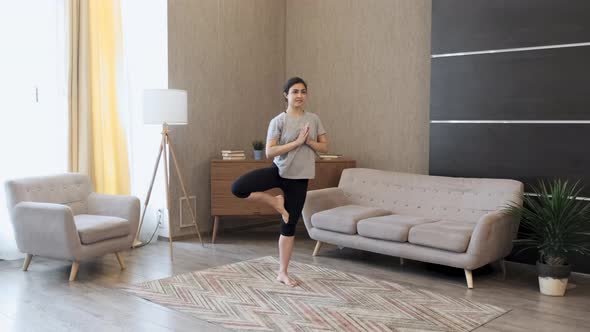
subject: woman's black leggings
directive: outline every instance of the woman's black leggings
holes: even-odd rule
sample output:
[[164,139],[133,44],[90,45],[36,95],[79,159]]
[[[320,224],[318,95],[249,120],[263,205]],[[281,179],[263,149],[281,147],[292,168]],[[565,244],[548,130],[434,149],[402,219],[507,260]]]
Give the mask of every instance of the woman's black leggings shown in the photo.
[[287,179],[281,177],[277,166],[273,164],[272,167],[257,169],[243,175],[234,182],[231,189],[233,194],[240,198],[246,198],[253,192],[262,192],[274,188],[280,188],[284,194],[284,204],[285,208],[289,214],[289,219],[288,223],[281,222],[281,235],[286,236],[294,236],[296,225],[301,214],[307,193],[308,179]]

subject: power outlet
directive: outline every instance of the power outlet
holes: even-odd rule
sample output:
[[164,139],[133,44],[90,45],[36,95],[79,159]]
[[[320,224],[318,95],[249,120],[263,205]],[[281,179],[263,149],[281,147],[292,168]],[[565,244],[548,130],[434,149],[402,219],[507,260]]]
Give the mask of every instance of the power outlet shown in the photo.
[[157,210],[156,215],[157,227],[159,228],[163,228],[165,223],[163,221],[165,212],[165,208],[161,208]]
[[168,219],[168,214],[166,208],[162,208],[157,210],[157,220],[159,220],[158,231],[158,236],[161,237],[168,238],[170,233]]

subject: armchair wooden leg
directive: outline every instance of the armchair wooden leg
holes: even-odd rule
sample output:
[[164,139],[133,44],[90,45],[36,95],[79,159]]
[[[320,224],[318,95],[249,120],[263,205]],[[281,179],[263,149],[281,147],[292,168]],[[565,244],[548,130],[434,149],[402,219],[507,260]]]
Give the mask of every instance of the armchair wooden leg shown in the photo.
[[116,252],[115,254],[121,269],[122,270],[126,269],[126,268],[123,258],[119,252]]
[[26,254],[26,255],[22,269],[23,271],[27,271],[30,263],[33,256],[32,254]]
[[321,241],[317,241],[316,245],[312,254],[312,256],[316,256],[319,252],[320,249],[322,245],[322,242]]
[[69,281],[74,281],[76,278],[79,268],[79,262],[77,261],[73,261],[70,276]]
[[468,288],[471,289],[473,289],[473,280],[472,271],[470,270],[464,269]]

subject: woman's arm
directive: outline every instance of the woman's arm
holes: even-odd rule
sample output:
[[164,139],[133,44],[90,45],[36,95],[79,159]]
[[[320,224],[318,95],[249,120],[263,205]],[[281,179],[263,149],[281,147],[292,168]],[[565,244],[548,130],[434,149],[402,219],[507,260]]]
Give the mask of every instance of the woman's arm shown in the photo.
[[317,152],[324,153],[328,152],[328,141],[326,133],[318,136],[317,141],[313,140],[312,139],[308,137],[306,143],[308,145],[314,150]]
[[284,154],[296,148],[305,143],[308,137],[308,132],[305,128],[300,131],[298,138],[296,140],[282,145],[278,145],[278,139],[273,139],[267,140],[266,149],[266,154],[267,158],[273,158],[276,156]]

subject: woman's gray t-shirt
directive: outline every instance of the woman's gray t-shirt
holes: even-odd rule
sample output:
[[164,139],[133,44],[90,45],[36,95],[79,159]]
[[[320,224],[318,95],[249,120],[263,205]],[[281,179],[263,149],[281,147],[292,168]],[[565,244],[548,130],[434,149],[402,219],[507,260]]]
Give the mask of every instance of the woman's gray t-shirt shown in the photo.
[[[267,141],[273,139],[277,139],[280,146],[296,140],[300,131],[306,124],[310,124],[309,137],[313,140],[317,140],[317,137],[326,133],[323,125],[320,119],[316,114],[305,111],[302,116],[296,117],[292,116],[284,112],[278,115],[270,121],[267,134]],[[274,157],[274,163],[278,166],[280,177],[291,179],[313,179],[315,176],[315,163],[316,153],[311,147],[306,144],[302,145],[290,151],[285,154]]]

